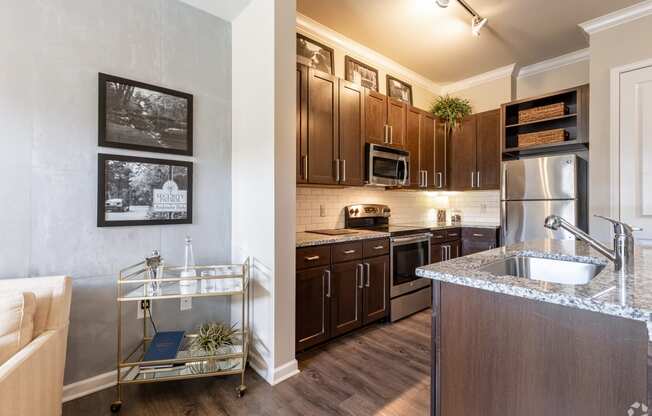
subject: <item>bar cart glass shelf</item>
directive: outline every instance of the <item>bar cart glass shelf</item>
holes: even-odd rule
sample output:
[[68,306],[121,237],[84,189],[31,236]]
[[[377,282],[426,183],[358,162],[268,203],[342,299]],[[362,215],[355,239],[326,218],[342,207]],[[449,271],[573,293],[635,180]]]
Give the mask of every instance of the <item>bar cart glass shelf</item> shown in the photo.
[[[122,404],[122,385],[240,374],[241,383],[236,389],[238,397],[242,396],[246,389],[244,378],[250,343],[250,315],[249,311],[250,295],[250,259],[241,264],[183,267],[168,267],[163,265],[159,256],[153,256],[140,263],[127,267],[119,272],[117,284],[118,333],[117,364],[117,398],[111,405],[111,411],[115,413],[120,411]],[[200,297],[232,297],[241,303],[241,320],[236,328],[232,345],[222,347],[214,354],[192,350],[190,346],[196,334],[186,332],[177,356],[173,359],[153,361],[142,361],[153,335],[148,333],[151,316],[150,306],[153,301]],[[137,302],[143,310],[142,338],[132,350],[125,353],[125,338],[124,334],[127,318],[124,313],[125,302]]]

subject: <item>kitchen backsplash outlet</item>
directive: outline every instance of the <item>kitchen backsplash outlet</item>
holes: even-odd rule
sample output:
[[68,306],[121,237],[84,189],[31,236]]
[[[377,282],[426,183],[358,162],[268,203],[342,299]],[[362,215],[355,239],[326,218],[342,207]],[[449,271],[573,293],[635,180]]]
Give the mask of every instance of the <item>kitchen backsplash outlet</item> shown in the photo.
[[298,187],[297,192],[297,231],[321,229],[344,228],[344,206],[358,203],[375,203],[389,205],[392,210],[391,223],[398,224],[403,223],[432,222],[436,221],[437,209],[445,208],[454,209],[461,212],[463,221],[474,222],[485,222],[498,223],[500,219],[499,191],[443,192],[387,191],[381,188],[320,188]]

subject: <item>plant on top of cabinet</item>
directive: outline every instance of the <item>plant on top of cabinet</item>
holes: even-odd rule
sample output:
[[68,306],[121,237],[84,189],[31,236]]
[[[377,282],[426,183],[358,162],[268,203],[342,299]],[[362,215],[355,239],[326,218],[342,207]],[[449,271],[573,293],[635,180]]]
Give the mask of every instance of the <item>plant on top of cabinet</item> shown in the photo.
[[431,107],[431,113],[435,116],[445,121],[449,124],[449,128],[454,128],[458,126],[463,119],[472,113],[472,108],[468,99],[464,99],[447,95],[443,96],[438,96],[433,103]]

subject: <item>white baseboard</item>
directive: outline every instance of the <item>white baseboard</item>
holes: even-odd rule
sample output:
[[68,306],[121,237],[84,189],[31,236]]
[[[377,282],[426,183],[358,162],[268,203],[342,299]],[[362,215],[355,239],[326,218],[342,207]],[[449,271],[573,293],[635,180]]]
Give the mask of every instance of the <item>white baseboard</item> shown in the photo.
[[[115,386],[116,385],[116,370],[105,373],[63,386],[63,403]],[[274,369],[273,371],[266,371],[254,365],[250,362],[250,366],[271,385],[276,385],[299,373],[298,364],[296,360],[292,360],[287,363]]]
[[117,374],[115,370],[89,378],[63,386],[63,397],[62,401],[65,402],[73,400],[96,392],[108,388],[115,386],[117,381]]

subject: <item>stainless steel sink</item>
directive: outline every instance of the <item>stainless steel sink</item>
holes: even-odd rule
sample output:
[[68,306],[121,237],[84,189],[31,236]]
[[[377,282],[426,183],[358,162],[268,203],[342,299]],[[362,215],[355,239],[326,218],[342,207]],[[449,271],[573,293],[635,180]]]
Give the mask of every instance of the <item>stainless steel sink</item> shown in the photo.
[[580,262],[559,260],[526,256],[513,256],[500,261],[489,264],[478,269],[496,275],[503,276],[507,275],[554,283],[577,285],[586,284],[604,269],[605,265]]

